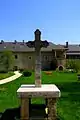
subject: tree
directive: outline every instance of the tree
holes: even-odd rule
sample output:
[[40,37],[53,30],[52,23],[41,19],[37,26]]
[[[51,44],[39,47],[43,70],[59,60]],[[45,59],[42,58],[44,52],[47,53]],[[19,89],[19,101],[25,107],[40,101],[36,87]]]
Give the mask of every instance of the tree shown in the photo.
[[80,60],[77,59],[73,60],[75,59],[70,59],[66,61],[66,68],[73,69],[77,72],[80,70]]
[[8,71],[13,67],[14,61],[14,57],[12,52],[10,51],[4,51],[1,53],[0,60],[0,67],[1,65],[0,69],[1,68],[4,70]]

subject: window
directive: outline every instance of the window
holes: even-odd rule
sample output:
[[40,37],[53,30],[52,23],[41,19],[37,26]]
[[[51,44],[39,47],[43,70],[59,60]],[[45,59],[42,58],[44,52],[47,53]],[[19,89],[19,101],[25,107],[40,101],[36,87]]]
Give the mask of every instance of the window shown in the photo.
[[19,58],[17,57],[19,56],[15,55],[15,59]]
[[59,54],[58,56],[57,54],[57,58],[60,58]]
[[44,60],[48,60],[48,56],[44,56]]
[[48,58],[46,55],[45,57],[46,61]]
[[48,59],[48,61],[51,61],[51,56],[49,54]]
[[32,58],[31,56],[28,57],[30,61]]

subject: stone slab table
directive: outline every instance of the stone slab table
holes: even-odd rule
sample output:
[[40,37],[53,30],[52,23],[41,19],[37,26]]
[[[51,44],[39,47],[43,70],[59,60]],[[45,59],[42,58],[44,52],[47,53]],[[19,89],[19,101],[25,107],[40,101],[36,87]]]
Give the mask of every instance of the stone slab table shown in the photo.
[[21,85],[21,86],[17,91],[18,96],[21,100],[21,120],[29,120],[29,99],[35,97],[44,97],[42,98],[46,99],[47,103],[48,113],[48,120],[55,120],[57,119],[56,108],[56,101],[60,96],[61,95],[60,91],[57,87],[56,85],[52,84],[45,84],[41,85],[41,87],[35,87],[35,85]]

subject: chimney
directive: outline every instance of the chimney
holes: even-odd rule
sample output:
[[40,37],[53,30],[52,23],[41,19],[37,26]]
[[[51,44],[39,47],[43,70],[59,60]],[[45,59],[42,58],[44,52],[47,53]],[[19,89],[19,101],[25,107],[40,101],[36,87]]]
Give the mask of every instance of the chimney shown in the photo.
[[1,44],[4,43],[3,39],[2,41],[1,39]]
[[66,42],[66,48],[68,48],[68,42]]
[[15,39],[14,41],[15,45],[17,42]]
[[24,39],[23,42],[24,44]]

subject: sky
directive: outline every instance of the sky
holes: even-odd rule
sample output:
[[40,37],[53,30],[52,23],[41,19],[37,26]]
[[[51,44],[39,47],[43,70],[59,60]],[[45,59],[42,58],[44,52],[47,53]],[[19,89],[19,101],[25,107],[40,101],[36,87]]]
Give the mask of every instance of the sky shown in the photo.
[[19,41],[26,40],[24,41],[34,40],[34,32],[36,29],[40,29],[41,33],[42,40],[47,40],[56,44],[65,44],[66,40],[67,42],[68,40],[69,44],[80,44],[80,0],[0,0],[0,40],[8,41],[12,41],[16,40]]

